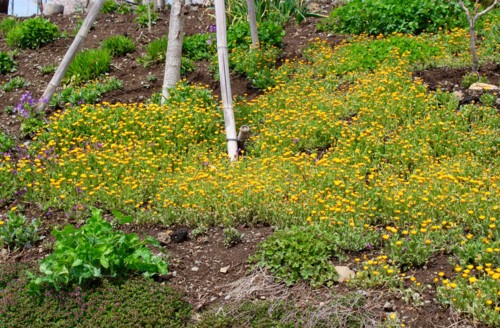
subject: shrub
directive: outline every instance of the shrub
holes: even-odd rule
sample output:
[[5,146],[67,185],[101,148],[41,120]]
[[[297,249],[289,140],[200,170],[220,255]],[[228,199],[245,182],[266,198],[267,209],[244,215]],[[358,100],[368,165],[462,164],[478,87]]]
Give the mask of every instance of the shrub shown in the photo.
[[135,44],[131,38],[121,35],[117,36],[113,36],[106,39],[102,42],[101,47],[109,51],[112,56],[123,56],[136,50]]
[[105,0],[102,6],[101,11],[103,13],[110,14],[108,13],[113,13],[117,11],[119,7],[117,3],[113,0]]
[[321,30],[349,34],[361,34],[366,33],[371,35],[386,34],[397,32],[416,34],[424,32],[437,32],[440,28],[448,29],[466,26],[463,16],[459,7],[456,3],[438,0],[425,0],[421,1],[413,0],[406,1],[390,0],[351,0],[346,5],[333,10],[329,17],[322,21],[317,27]]
[[77,54],[66,72],[66,80],[70,80],[74,83],[79,84],[96,78],[110,70],[111,59],[111,55],[109,51],[104,49],[88,49]]
[[4,84],[2,85],[1,89],[6,92],[10,92],[30,85],[30,82],[23,78],[24,77],[16,76]]
[[190,304],[182,298],[180,293],[166,286],[145,278],[137,278],[115,281],[105,280],[96,287],[87,289],[79,286],[72,286],[66,290],[55,291],[51,290],[42,295],[30,293],[25,287],[28,279],[24,273],[26,269],[32,269],[24,265],[10,265],[2,264],[0,268],[0,287],[2,291],[0,295],[0,321],[7,327],[30,327],[39,328],[57,325],[59,327],[154,327],[158,326],[167,327],[186,327],[190,320],[192,310]]
[[17,19],[13,17],[6,17],[0,21],[0,34],[5,37],[11,29],[12,30],[18,23]]
[[17,64],[10,55],[4,52],[0,52],[0,74],[10,73],[16,71],[17,67]]
[[40,223],[38,220],[32,220],[30,223],[25,216],[10,210],[7,215],[7,220],[4,222],[0,220],[0,241],[10,249],[19,249],[32,247],[36,242],[42,239],[38,234],[38,230]]
[[37,16],[36,18],[28,19],[20,23],[10,30],[7,34],[6,40],[8,45],[12,47],[18,47],[24,49],[36,49],[55,40],[60,35],[59,28],[48,20]]
[[[138,21],[139,27],[147,27],[149,21],[147,5],[139,5],[135,11],[136,15],[137,15],[136,19],[137,23]],[[153,4],[151,2],[150,7],[151,25],[156,24],[158,17],[157,13],[155,12],[153,8]]]
[[147,278],[157,274],[167,274],[167,265],[161,256],[153,255],[147,245],[159,246],[159,242],[151,238],[141,239],[135,234],[126,234],[113,230],[111,224],[104,220],[99,210],[94,210],[84,226],[79,229],[69,225],[60,230],[55,229],[52,233],[56,240],[53,253],[42,260],[39,268],[43,276],[39,277],[32,276],[31,287],[37,290],[41,285],[50,284],[57,288],[72,283],[82,283],[105,277],[114,277],[125,276],[131,273],[140,273]]

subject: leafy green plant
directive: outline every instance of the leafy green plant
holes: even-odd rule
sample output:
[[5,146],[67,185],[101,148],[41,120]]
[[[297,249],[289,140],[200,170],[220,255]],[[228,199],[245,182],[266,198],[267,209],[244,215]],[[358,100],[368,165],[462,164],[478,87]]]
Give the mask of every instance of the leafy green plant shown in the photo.
[[430,32],[436,32],[440,29],[451,29],[455,27],[465,27],[466,23],[457,4],[452,2],[436,0],[428,0],[420,1],[412,0],[403,2],[396,0],[353,0],[346,3],[346,5],[339,7],[331,12],[330,16],[317,25],[320,30],[349,34],[359,34],[366,33],[371,35],[388,34],[395,32],[418,34],[425,31]]
[[301,280],[305,280],[313,286],[317,286],[325,284],[332,285],[337,279],[338,275],[332,262],[333,258],[338,258],[341,254],[338,246],[334,239],[326,232],[316,227],[312,226],[294,227],[286,229],[276,232],[264,242],[260,244],[257,252],[251,259],[251,261],[262,267],[269,269],[275,276],[284,281],[287,285],[291,285]]
[[252,84],[255,88],[264,89],[275,86],[276,82],[271,71],[275,66],[280,54],[280,50],[275,47],[265,47],[263,46],[257,49],[251,48],[245,50],[242,48],[235,48],[231,54],[230,59],[230,67],[236,72],[247,76],[252,82]]
[[128,4],[124,3],[119,5],[116,11],[116,13],[121,14],[127,14],[131,12],[132,10],[130,6]]
[[58,26],[52,23],[48,20],[40,17],[28,19],[18,24],[7,33],[6,40],[8,45],[12,47],[18,47],[24,49],[36,49],[57,39],[60,35]]
[[[281,25],[271,21],[264,21],[258,25],[258,30],[259,42],[263,45],[281,47],[283,38],[285,34],[285,30]],[[242,22],[231,25],[228,29],[227,34],[227,40],[229,49],[240,47],[247,48],[251,43],[250,31],[248,23]]]
[[[136,20],[140,28],[141,27],[147,27],[149,22],[148,11],[148,5],[138,5],[135,11],[136,16]],[[157,13],[154,11],[152,2],[149,4],[150,8],[151,24],[156,24],[158,17]]]
[[[256,17],[258,21],[271,20],[275,21],[281,24],[288,22],[290,18],[294,17],[298,24],[308,17],[324,17],[316,13],[310,11],[308,1],[304,0],[256,0],[255,3]],[[229,19],[233,24],[245,21],[247,13],[247,6],[245,0],[229,0],[227,3],[227,14]]]
[[208,227],[205,225],[200,225],[194,229],[190,232],[190,235],[194,238],[196,238],[200,236],[206,235],[208,232]]
[[136,48],[135,44],[131,38],[121,35],[116,36],[111,36],[106,39],[101,43],[101,47],[109,51],[113,57],[123,56],[129,53],[134,52]]
[[10,92],[30,85],[31,83],[22,77],[20,76],[16,76],[9,80],[9,81],[2,85],[1,89],[6,92]]
[[86,85],[79,87],[71,85],[63,89],[52,98],[50,104],[53,107],[60,108],[67,104],[73,105],[88,104],[94,104],[100,101],[103,94],[115,90],[123,89],[123,81],[113,77],[101,81],[99,81],[92,83],[87,83]]
[[66,81],[70,81],[76,84],[80,84],[94,79],[105,73],[109,72],[111,61],[111,55],[109,51],[104,49],[90,49],[79,52],[75,57],[73,61],[68,68],[65,77]]
[[119,6],[114,0],[105,0],[101,8],[101,12],[107,14],[116,12],[118,10]]
[[196,34],[183,37],[183,48],[182,46],[183,55],[190,59],[194,61],[203,60],[207,60],[212,57],[216,50],[215,39],[215,35],[212,33],[206,33],[202,34]]
[[486,93],[485,92],[480,98],[481,103],[486,106],[493,107],[497,98],[494,94]]
[[19,23],[15,17],[6,17],[0,21],[0,35],[1,35],[5,37],[8,33],[11,30]]
[[478,73],[473,73],[471,72],[466,74],[462,77],[462,81],[461,83],[464,88],[468,88],[473,84],[478,82],[483,83],[487,83],[488,81],[487,77],[479,75]]
[[50,64],[50,65],[41,66],[40,71],[43,75],[53,74],[56,70],[58,66],[54,64]]
[[11,73],[17,70],[17,64],[9,54],[5,52],[0,52],[0,74]]
[[38,235],[40,223],[39,221],[34,219],[29,222],[26,217],[13,211],[9,211],[7,214],[7,221],[0,221],[0,241],[10,249],[16,250],[19,249],[32,247],[35,243],[44,238]]
[[234,246],[242,242],[242,237],[243,237],[242,233],[237,230],[236,228],[230,227],[229,228],[225,228],[223,232],[223,243],[226,248],[229,248]]
[[0,132],[0,153],[8,152],[11,149],[15,146],[15,142],[13,138],[12,138],[7,134],[3,132]]
[[153,255],[147,245],[160,246],[159,242],[151,238],[141,239],[135,234],[127,234],[117,231],[113,231],[111,224],[104,220],[99,210],[93,210],[91,216],[83,226],[79,229],[69,225],[60,230],[55,229],[52,233],[56,240],[53,253],[42,260],[39,268],[43,276],[39,277],[32,276],[31,286],[35,289],[45,284],[53,285],[56,289],[73,282],[80,284],[89,281],[106,277],[114,277],[125,276],[132,273],[140,273],[147,278],[154,275],[167,273],[167,264],[160,255]]
[[145,67],[148,67],[154,64],[164,62],[165,58],[167,46],[167,40],[165,36],[161,38],[151,41],[145,48],[145,53],[139,58],[136,60],[140,63]]

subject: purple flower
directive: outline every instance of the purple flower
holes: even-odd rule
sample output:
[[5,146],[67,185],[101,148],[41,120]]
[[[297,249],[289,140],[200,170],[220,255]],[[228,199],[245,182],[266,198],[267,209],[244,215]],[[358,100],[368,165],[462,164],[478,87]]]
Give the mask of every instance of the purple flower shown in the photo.
[[209,32],[212,33],[216,32],[216,25],[209,25]]
[[372,249],[373,245],[371,243],[367,243],[365,247],[368,249]]
[[209,37],[209,39],[207,39],[206,44],[209,45],[213,42],[212,41]]

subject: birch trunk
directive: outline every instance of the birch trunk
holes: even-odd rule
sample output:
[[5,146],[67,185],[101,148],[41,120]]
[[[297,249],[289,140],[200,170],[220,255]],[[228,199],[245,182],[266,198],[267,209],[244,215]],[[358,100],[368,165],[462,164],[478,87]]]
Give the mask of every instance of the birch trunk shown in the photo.
[[68,68],[86,37],[92,25],[99,13],[104,2],[104,0],[96,0],[94,4],[91,8],[69,49],[67,51],[43,94],[38,103],[37,110],[39,112],[45,109],[46,105],[49,103],[66,72]]
[[259,42],[257,24],[256,17],[255,4],[255,0],[246,0],[247,4],[247,7],[248,15],[247,15],[250,27],[251,37],[252,41],[252,45],[255,49],[259,47]]
[[169,26],[168,41],[166,55],[165,69],[162,96],[162,105],[169,98],[169,89],[175,86],[175,85],[180,79],[182,53],[183,33],[183,14],[184,0],[174,0],[171,9]]
[[230,80],[230,75],[228,58],[227,35],[225,5],[224,0],[215,0],[216,27],[217,39],[218,61],[220,79],[221,93],[221,97],[223,109],[225,125],[228,154],[230,161],[233,162],[237,157],[238,149],[234,114],[233,109],[232,96]]

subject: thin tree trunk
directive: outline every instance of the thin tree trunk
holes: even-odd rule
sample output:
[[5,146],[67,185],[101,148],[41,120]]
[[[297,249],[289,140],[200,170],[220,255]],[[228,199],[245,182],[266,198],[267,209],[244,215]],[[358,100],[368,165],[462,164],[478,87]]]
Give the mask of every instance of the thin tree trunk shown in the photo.
[[183,33],[183,14],[184,0],[174,0],[171,9],[169,26],[168,41],[166,55],[165,69],[162,96],[162,103],[165,103],[169,96],[169,89],[175,86],[175,85],[180,79],[182,53]]
[[252,45],[255,49],[259,47],[259,42],[257,24],[256,17],[255,4],[254,0],[246,0],[247,4],[248,16],[247,15],[249,23],[252,41]]
[[[8,12],[9,0],[0,0],[0,13],[4,14],[8,14]],[[13,1],[15,0],[11,0]]]
[[97,0],[91,8],[73,42],[63,58],[54,75],[39,101],[37,108],[39,112],[43,110],[50,101],[66,72],[73,59],[77,53],[81,45],[85,39],[93,23],[97,17],[105,0]]
[[479,66],[479,60],[477,54],[476,48],[477,38],[475,30],[475,22],[471,21],[469,24],[470,30],[470,38],[471,50],[470,48],[472,59],[472,71],[473,73],[477,73]]
[[225,5],[224,0],[215,0],[215,6],[217,38],[218,62],[220,79],[221,95],[224,117],[229,160],[232,162],[237,158],[237,153],[238,149],[234,114],[233,110],[232,95],[231,89],[228,57],[227,36]]
[[147,7],[148,19],[148,31],[151,32],[151,11],[150,0],[147,0],[146,3]]

